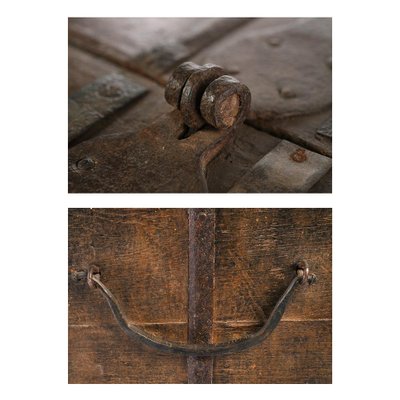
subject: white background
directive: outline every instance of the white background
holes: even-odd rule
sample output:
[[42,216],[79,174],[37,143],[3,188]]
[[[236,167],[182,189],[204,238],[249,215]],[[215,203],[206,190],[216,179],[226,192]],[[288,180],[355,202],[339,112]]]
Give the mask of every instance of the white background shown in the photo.
[[[38,398],[43,399],[133,398],[140,399],[152,397],[201,399],[212,394],[231,399],[255,398],[278,399],[332,399],[353,397],[399,399],[399,300],[398,285],[400,281],[399,248],[399,118],[400,110],[398,16],[394,1],[272,1],[158,1],[67,1],[7,1],[1,2],[0,49],[1,140],[0,144],[1,200],[1,269],[0,390],[2,399]],[[334,169],[333,194],[247,195],[67,195],[67,16],[144,16],[333,17],[333,47]],[[333,207],[334,223],[334,248],[333,385],[328,385],[170,385],[67,385],[67,207],[197,207]]]

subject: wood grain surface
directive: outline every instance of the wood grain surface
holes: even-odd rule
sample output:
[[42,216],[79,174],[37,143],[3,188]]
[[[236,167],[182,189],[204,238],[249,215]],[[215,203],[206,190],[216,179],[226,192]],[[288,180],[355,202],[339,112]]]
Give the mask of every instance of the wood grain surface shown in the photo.
[[254,20],[233,33],[203,50],[195,56],[194,61],[200,63],[207,61],[232,69],[235,76],[250,88],[252,95],[251,112],[246,122],[259,129],[264,130],[280,137],[290,140],[299,145],[328,156],[332,155],[332,146],[331,139],[318,135],[317,131],[330,116],[332,99],[332,35],[331,18],[265,18]]
[[[97,289],[90,289],[85,282],[73,280],[73,271],[84,270],[93,265],[100,267],[101,278],[114,294],[131,324],[135,324],[162,339],[188,343],[188,267],[189,263],[188,214],[187,209],[70,209],[69,217],[69,383],[184,383],[188,381],[187,358],[159,353],[126,336],[116,323],[106,302]],[[294,274],[293,263],[300,259],[306,259],[312,272],[318,276],[316,285],[299,287],[276,330],[263,344],[244,352],[214,358],[212,383],[331,383],[331,320],[332,316],[331,255],[331,209],[216,209],[214,289],[212,295],[213,313],[212,336],[208,339],[214,343],[238,339],[256,331],[270,313],[275,303],[286,288]]]
[[[174,67],[182,61],[192,60],[201,63],[211,62],[219,64],[249,87],[252,92],[252,109],[245,124],[235,134],[235,140],[206,168],[207,189],[212,192],[226,192],[230,189],[283,139],[309,150],[328,157],[332,156],[331,137],[317,133],[331,116],[331,89],[330,84],[332,60],[330,53],[330,19],[267,18],[261,19],[201,19],[70,18],[69,23],[69,94],[75,96],[85,86],[110,73],[121,73],[134,83],[144,88],[146,93],[92,126],[71,142],[71,148],[102,136],[112,139],[119,136],[133,138],[158,118],[173,110],[164,99],[164,86]],[[331,192],[331,180],[324,164],[315,172],[314,177],[328,176],[321,184],[301,185],[302,173],[292,175],[277,191],[292,192]],[[102,185],[103,179],[97,180],[94,188],[88,187],[86,191],[102,192],[120,192],[135,190],[118,177],[111,176],[112,186],[108,184]],[[249,184],[245,191],[270,191],[263,187],[264,175],[256,175],[257,188]],[[120,148],[107,140],[101,143],[118,160]],[[170,176],[176,168],[174,164],[167,167]],[[85,191],[71,184],[70,191]],[[128,173],[130,167],[121,165],[122,169]],[[167,188],[161,191],[175,191]]]
[[74,44],[91,52],[105,57],[114,62],[164,83],[163,74],[191,56],[198,51],[212,42],[219,39],[234,29],[247,23],[250,19],[237,18],[90,18],[69,18],[69,41]]

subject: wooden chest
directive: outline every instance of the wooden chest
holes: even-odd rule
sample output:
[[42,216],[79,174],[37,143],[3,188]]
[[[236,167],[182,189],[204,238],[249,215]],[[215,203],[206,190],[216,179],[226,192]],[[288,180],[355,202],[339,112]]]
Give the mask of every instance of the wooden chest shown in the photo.
[[[69,383],[331,383],[331,209],[322,209],[69,209]],[[129,323],[161,340],[179,343],[205,343],[214,344],[241,339],[259,330],[295,275],[294,266],[299,260],[305,260],[317,280],[313,285],[299,285],[278,324],[269,337],[254,347],[230,354],[201,357],[164,353],[129,337],[118,325],[99,288],[88,286],[86,276],[88,269],[95,268],[100,271],[102,281],[116,298]]]
[[[332,154],[331,95],[331,19],[316,18],[263,18],[259,19],[229,18],[134,19],[130,18],[71,18],[69,25],[69,192],[331,192],[331,160]],[[244,125],[240,126],[225,145],[205,160],[204,153],[209,144],[204,133],[186,137],[183,131],[174,140],[169,140],[170,121],[161,119],[174,109],[164,100],[164,87],[174,68],[181,63],[189,60],[201,65],[210,63],[222,66],[228,75],[234,76],[250,88],[252,100],[251,107]],[[160,122],[144,142],[142,131],[161,118]]]

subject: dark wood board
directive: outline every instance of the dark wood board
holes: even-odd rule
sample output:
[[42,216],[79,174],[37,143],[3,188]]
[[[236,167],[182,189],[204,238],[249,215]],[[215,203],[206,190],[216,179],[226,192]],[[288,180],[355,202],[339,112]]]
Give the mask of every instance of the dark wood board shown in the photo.
[[[158,353],[140,343],[133,341],[125,335],[119,327],[114,324],[103,324],[99,325],[69,325],[69,383],[111,383],[115,384],[124,383],[187,383],[187,372],[186,357]],[[139,326],[155,335],[177,341],[186,342],[187,338],[186,334],[187,328],[186,324],[168,324],[148,325]]]
[[330,138],[319,135],[317,131],[331,115],[332,99],[332,45],[331,18],[264,18],[255,20],[216,43],[207,47],[194,57],[196,63],[212,62],[232,71],[231,73],[250,88],[252,95],[251,111],[247,119],[247,123],[285,139],[290,140],[299,145],[328,156],[332,156],[332,142]]
[[331,287],[331,234],[331,209],[217,209],[215,287],[214,317],[219,321],[262,321],[271,312],[274,305],[293,276],[293,264],[302,258],[307,261],[311,271],[317,275],[318,283],[296,293],[295,300],[287,309],[283,318],[290,320],[331,319],[332,312]]
[[137,132],[143,129],[163,114],[172,110],[172,107],[165,102],[164,97],[164,89],[150,80],[140,75],[134,73],[118,66],[106,60],[83,51],[73,46],[69,46],[69,67],[68,71],[69,75],[69,95],[76,93],[85,86],[91,84],[96,80],[111,73],[121,73],[135,83],[147,89],[147,93],[131,103],[125,108],[114,113],[112,118],[104,119],[96,128],[88,132],[79,140],[72,144],[76,144],[83,140],[99,136],[117,136],[123,134],[128,134],[133,135]]
[[[162,115],[172,110],[164,99],[164,84],[181,55],[179,49],[182,43],[188,44],[191,56],[182,58],[182,62],[191,59],[200,63],[212,62],[220,64],[230,73],[251,87],[253,104],[252,110],[246,122],[257,129],[252,130],[248,125],[239,129],[235,144],[227,147],[208,167],[207,176],[208,190],[212,192],[226,192],[264,156],[270,152],[276,140],[272,135],[331,158],[331,137],[317,133],[331,116],[331,97],[330,86],[325,83],[330,80],[331,68],[329,19],[266,18],[260,19],[160,19],[71,18],[69,22],[69,91],[70,95],[110,73],[123,73],[134,83],[145,89],[146,93],[97,123],[72,142],[72,147],[96,137],[134,136]],[[314,190],[307,185],[279,187],[277,191],[291,192],[320,191],[331,192],[331,179],[325,179],[324,183],[313,182]],[[250,182],[244,191],[269,191],[263,186],[264,178],[257,175],[258,189]],[[289,83],[296,88],[296,97],[287,97],[284,90]],[[327,172],[323,165],[313,176],[320,177]],[[103,192],[108,190],[106,186],[89,191]],[[299,57],[299,52],[310,52],[309,57]],[[153,22],[157,28],[147,32]],[[125,188],[113,188],[120,193]],[[282,82],[287,84],[283,89],[279,86]],[[306,75],[301,73],[305,70],[311,70]],[[316,84],[310,84],[309,79],[315,80]],[[293,182],[301,181],[294,176]]]
[[69,18],[69,42],[81,48],[101,56],[139,73],[150,77],[160,82],[165,83],[163,75],[204,47],[226,35],[243,25],[248,23],[249,19],[239,18]]
[[[189,252],[188,211],[184,209],[70,209],[69,215],[69,383],[185,383],[188,379],[186,357],[159,353],[128,337],[117,325],[106,302],[98,290],[89,288],[85,281],[74,281],[72,271],[84,270],[91,266],[99,266],[102,280],[110,289],[120,304],[130,324],[136,325],[162,339],[188,343],[188,278]],[[312,273],[317,274],[317,283],[311,286],[300,286],[296,291],[279,325],[269,338],[259,346],[236,354],[214,357],[212,383],[331,383],[331,320],[332,316],[331,249],[331,209],[216,209],[215,242],[215,269],[211,299],[213,318],[209,340],[214,343],[239,339],[257,330],[266,318],[294,275],[293,263],[300,259],[307,260]]]
[[[331,330],[331,321],[281,321],[277,328],[267,340],[259,346],[244,352],[215,358],[214,369],[214,383],[270,384],[328,384],[332,382]],[[223,329],[216,329],[216,340],[224,340],[242,337],[252,330],[245,327],[228,329],[224,327]]]

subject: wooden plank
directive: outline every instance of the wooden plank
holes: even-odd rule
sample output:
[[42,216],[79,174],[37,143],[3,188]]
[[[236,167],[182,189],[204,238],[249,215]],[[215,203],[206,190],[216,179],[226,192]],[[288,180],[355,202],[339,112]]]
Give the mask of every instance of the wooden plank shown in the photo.
[[163,82],[163,74],[182,62],[201,49],[214,41],[219,39],[233,30],[248,22],[248,19],[236,18],[228,18],[224,19],[218,18],[69,18],[69,42],[81,48],[106,58],[135,71]]
[[332,162],[330,158],[321,155],[305,149],[287,141],[282,140],[274,149],[255,164],[252,169],[243,176],[230,190],[230,192],[245,192],[276,193],[307,192],[331,169]]
[[[71,209],[69,213],[69,267],[78,270],[97,264],[102,274],[102,279],[115,295],[130,322],[141,327],[162,339],[184,343],[199,338],[215,343],[238,339],[256,331],[269,314],[294,274],[293,263],[301,258],[307,260],[312,273],[317,274],[317,284],[299,287],[277,328],[265,342],[255,348],[236,354],[216,357],[213,366],[213,383],[331,383],[331,292],[331,209],[217,209],[216,214],[214,283],[210,283],[210,275],[194,276],[197,290],[191,292],[210,294],[191,301],[191,310],[187,308],[189,279],[188,275],[189,251],[187,211],[182,209]],[[117,325],[104,299],[96,289],[89,289],[85,283],[69,281],[69,383],[183,383],[190,379],[190,369],[200,365],[188,365],[186,357],[159,353],[140,343],[127,337]],[[212,250],[191,254],[192,267],[202,260],[212,260]],[[206,318],[203,325],[194,324],[193,316],[196,312],[214,315],[212,320]],[[202,328],[192,337],[195,327]],[[213,311],[207,307],[214,303]]]
[[210,192],[226,192],[258,161],[275,147],[281,140],[267,133],[255,129],[247,125],[243,125],[235,131],[233,140],[223,150],[209,165],[207,171],[207,179],[208,187]]
[[216,258],[214,304],[214,317],[216,321],[262,322],[268,315],[294,275],[293,263],[300,259],[308,261],[311,271],[317,275],[317,283],[296,292],[294,301],[286,311],[283,320],[307,321],[311,319],[331,319],[332,294],[331,269],[331,209],[218,209],[216,229]]
[[328,193],[332,192],[332,169],[317,182],[309,191],[309,193]]
[[[214,368],[214,383],[249,384],[255,383],[266,384],[270,383],[277,384],[328,384],[332,382],[332,366],[331,321],[281,321],[275,330],[267,340],[260,345],[247,351],[231,355],[216,357]],[[252,332],[254,328],[239,327],[228,329],[224,327],[219,330],[218,326],[215,330],[215,336],[218,341],[230,340],[241,337]]]
[[[209,209],[188,209],[189,225],[189,276],[188,335],[189,343],[203,344],[211,343],[212,339],[213,317],[213,290],[215,259],[215,210]],[[188,356],[188,383],[193,384],[201,384],[212,383],[213,369],[213,357],[204,357]]]
[[121,74],[117,73],[113,73],[104,76],[79,90],[69,97],[68,102],[68,141],[70,142],[76,139],[97,123],[114,113],[117,110],[126,106],[135,99],[145,94],[147,90],[142,86],[138,84]]
[[[94,80],[106,74],[114,72],[122,72],[135,82],[148,89],[148,93],[123,109],[113,114],[112,118],[105,119],[101,125],[97,125],[95,130],[91,130],[82,136],[82,141],[99,136],[120,136],[127,135],[131,136],[147,126],[162,114],[169,112],[172,108],[165,102],[162,88],[145,78],[122,69],[107,61],[70,46],[69,51],[69,89],[71,93],[90,83]],[[253,165],[273,148],[280,140],[268,134],[245,125],[239,128],[235,133],[235,139],[217,158],[210,163],[207,169],[207,175],[208,191],[213,192],[226,192]],[[329,184],[320,189],[326,192],[332,191]],[[292,119],[287,119],[288,125]]]
[[69,93],[70,95],[103,76],[112,73],[122,73],[132,81],[147,89],[146,95],[136,99],[133,103],[113,114],[111,118],[102,120],[102,124],[97,124],[95,130],[90,130],[84,134],[81,140],[85,140],[99,136],[115,136],[127,134],[132,135],[143,129],[158,118],[163,114],[171,111],[172,107],[168,105],[164,99],[164,89],[150,80],[119,67],[103,59],[92,55],[69,45]]
[[[123,384],[144,383],[186,383],[187,379],[186,362],[186,357],[156,352],[148,347],[131,339],[115,324],[102,324],[100,325],[69,325],[69,356],[68,360],[69,372],[69,383],[82,383],[86,384],[103,383]],[[145,325],[140,327],[161,338],[173,341],[186,342],[187,324],[162,324],[160,325]]]
[[[188,248],[188,227],[186,210],[180,209],[153,209],[149,210],[131,209],[97,209],[77,210],[71,209],[70,213],[71,229],[69,238],[70,242],[69,252],[70,268],[86,270],[91,265],[99,266],[101,273],[101,278],[114,294],[131,323],[166,323],[187,322]],[[80,284],[70,281],[69,290],[69,323],[73,325],[115,323],[114,319],[106,302],[98,291],[89,289],[85,283]],[[82,249],[75,255],[77,247]]]
[[318,133],[320,129],[324,127],[327,119],[331,117],[331,109],[321,111],[307,115],[290,117],[279,119],[264,120],[260,119],[250,119],[246,122],[257,128],[269,132],[276,136],[287,140],[325,156],[332,157],[332,138],[328,136]]
[[250,88],[252,95],[252,106],[247,122],[258,129],[266,130],[324,155],[332,155],[331,138],[316,134],[331,112],[332,94],[332,48],[331,18],[291,19],[272,19],[266,18],[254,21],[220,41],[208,47],[193,58],[196,63],[211,62],[231,70],[236,77]]

